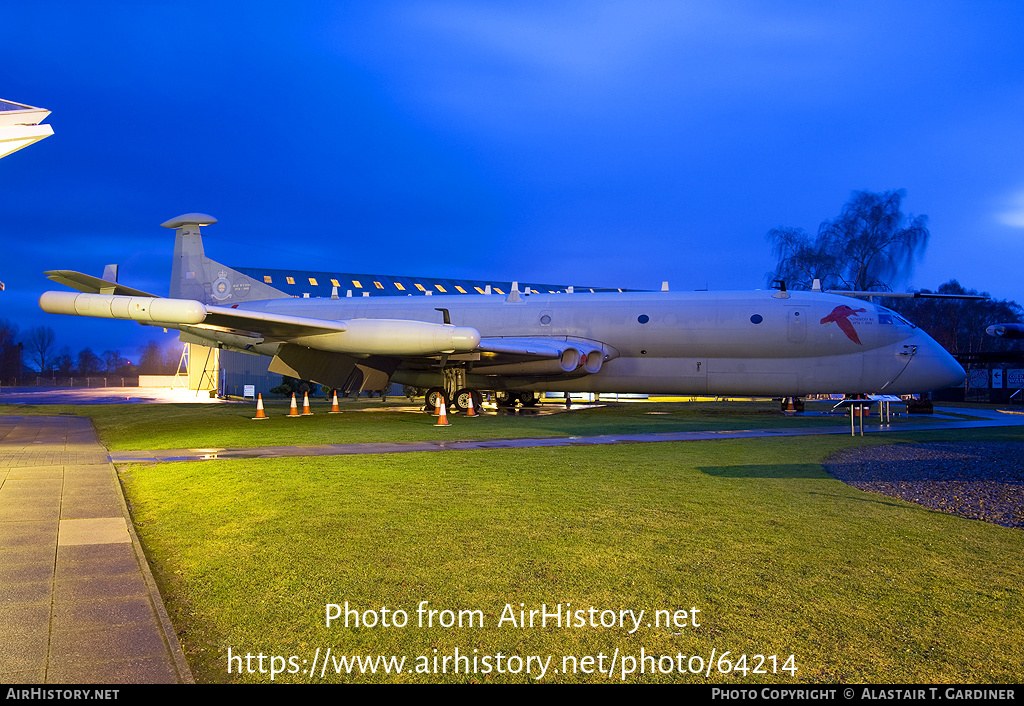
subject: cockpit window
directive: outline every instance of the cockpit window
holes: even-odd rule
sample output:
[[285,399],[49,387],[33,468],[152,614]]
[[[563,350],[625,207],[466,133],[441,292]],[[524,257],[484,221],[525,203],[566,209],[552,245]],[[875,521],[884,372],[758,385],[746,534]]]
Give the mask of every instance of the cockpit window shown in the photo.
[[881,325],[891,324],[907,326],[912,328],[916,328],[914,325],[895,312],[883,307],[878,307],[878,320]]

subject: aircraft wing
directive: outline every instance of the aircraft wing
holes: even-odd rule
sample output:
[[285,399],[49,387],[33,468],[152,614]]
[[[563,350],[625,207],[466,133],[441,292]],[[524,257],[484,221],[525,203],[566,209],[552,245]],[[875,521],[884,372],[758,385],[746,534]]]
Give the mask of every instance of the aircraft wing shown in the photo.
[[84,293],[120,295],[139,297],[157,297],[157,295],[122,285],[115,282],[78,272],[66,270],[58,270],[56,271],[48,271],[44,273],[49,279]]
[[830,290],[827,293],[832,294],[868,299],[879,298],[925,298],[948,299],[977,300],[986,300],[991,298],[986,295],[950,294],[915,292],[896,292],[874,291]]
[[194,328],[242,333],[246,332],[257,333],[269,338],[284,340],[300,336],[318,335],[348,331],[347,321],[335,321],[236,309],[227,307],[205,305],[206,316],[201,323],[196,324]]
[[[173,328],[241,350],[261,344],[284,344],[276,355],[295,373],[316,369],[320,379],[334,379],[330,370],[354,366],[354,359],[374,358],[377,362],[362,367],[393,371],[401,362],[454,354],[472,354],[479,357],[473,369],[481,375],[523,376],[554,376],[594,374],[618,352],[601,342],[569,337],[482,337],[476,328],[405,319],[361,318],[330,320],[204,304],[195,300],[100,293],[48,292],[40,296],[40,308],[50,313],[134,320],[144,324]],[[118,286],[111,282],[74,273],[59,273],[60,281],[73,282],[81,287]]]
[[197,329],[261,337],[264,341],[290,343],[317,350],[358,355],[403,356],[424,356],[475,351],[481,336],[475,328],[400,319],[361,319],[331,320],[270,313],[210,305],[194,300],[152,297],[49,291],[40,296],[40,308],[49,313],[135,320],[145,324],[176,328]]

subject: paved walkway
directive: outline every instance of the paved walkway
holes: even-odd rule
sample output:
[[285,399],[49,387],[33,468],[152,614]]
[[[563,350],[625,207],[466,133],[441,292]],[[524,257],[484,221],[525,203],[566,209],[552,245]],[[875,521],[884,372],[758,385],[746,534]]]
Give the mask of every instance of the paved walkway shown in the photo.
[[192,683],[192,679],[128,515],[116,473],[87,418],[71,417],[0,416],[0,682],[32,684],[51,683]]
[[[668,442],[817,435],[850,434],[849,426],[840,426],[738,430],[671,432],[547,438],[525,438],[451,441],[447,440],[429,440],[389,443],[354,443],[296,446],[282,446],[124,451],[110,453],[110,459],[116,463],[135,462],[147,463],[223,459],[269,458],[444,451],[463,451],[487,449],[555,447],[610,444]],[[912,424],[880,425],[876,416],[864,425],[865,434],[977,428],[1024,425],[1024,415],[982,410],[970,410],[970,415],[981,419],[965,420],[956,415],[963,414],[964,410],[951,408],[938,411],[943,413],[931,421],[919,421]]]

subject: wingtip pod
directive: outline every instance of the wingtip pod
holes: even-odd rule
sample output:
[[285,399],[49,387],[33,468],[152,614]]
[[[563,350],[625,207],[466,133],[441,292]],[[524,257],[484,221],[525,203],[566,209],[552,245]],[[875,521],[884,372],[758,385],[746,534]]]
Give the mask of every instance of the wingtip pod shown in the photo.
[[1024,324],[1004,323],[991,325],[985,329],[986,335],[1009,339],[1020,339],[1024,338]]
[[83,294],[72,292],[47,291],[40,296],[39,305],[42,310],[49,313],[177,324],[197,324],[203,321],[207,314],[205,306],[200,302],[192,300],[138,297],[98,294]]

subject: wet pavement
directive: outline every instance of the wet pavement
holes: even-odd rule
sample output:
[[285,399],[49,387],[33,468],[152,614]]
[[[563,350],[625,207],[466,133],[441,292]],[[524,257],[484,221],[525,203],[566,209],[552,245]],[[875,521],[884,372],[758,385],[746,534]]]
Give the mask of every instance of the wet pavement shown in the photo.
[[210,397],[209,393],[205,391],[200,392],[178,388],[118,387],[64,387],[13,387],[7,386],[0,388],[0,404],[55,405],[61,404],[74,405],[97,405],[151,403],[222,403],[219,399]]
[[[782,437],[849,434],[849,428],[845,426],[708,431],[668,432],[548,438],[526,438],[448,441],[440,440],[388,443],[355,443],[295,446],[282,446],[124,451],[110,453],[110,459],[116,463],[139,462],[147,463],[225,459],[275,458],[291,457],[447,451],[466,451],[488,449],[562,447],[589,445],[695,441],[723,439]],[[913,426],[866,423],[864,429],[866,434],[951,429],[962,429],[1024,425],[1024,415],[985,410],[970,410],[971,416],[982,418],[966,420],[961,417],[963,409],[937,409],[934,420],[914,422]]]

